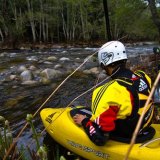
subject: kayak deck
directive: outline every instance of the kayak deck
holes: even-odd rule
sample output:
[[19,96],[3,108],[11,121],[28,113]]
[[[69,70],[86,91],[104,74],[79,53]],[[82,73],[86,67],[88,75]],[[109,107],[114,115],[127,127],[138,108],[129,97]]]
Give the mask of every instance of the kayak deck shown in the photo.
[[[126,154],[130,144],[114,141],[109,139],[105,145],[106,146],[97,146],[93,143],[90,140],[84,131],[83,128],[75,124],[71,116],[70,115],[70,111],[72,108],[67,107],[69,108],[47,108],[42,110],[41,113],[41,118],[46,130],[54,140],[69,150],[87,159],[96,160],[108,159],[111,160],[123,159]],[[160,158],[160,140],[156,140],[154,141],[153,139],[158,138],[160,137],[160,125],[158,124],[153,124],[152,126],[156,131],[156,133],[153,138],[151,143],[145,145],[145,143],[143,144],[139,143],[134,145],[129,158],[131,160],[150,160],[151,158],[155,160],[159,160]]]

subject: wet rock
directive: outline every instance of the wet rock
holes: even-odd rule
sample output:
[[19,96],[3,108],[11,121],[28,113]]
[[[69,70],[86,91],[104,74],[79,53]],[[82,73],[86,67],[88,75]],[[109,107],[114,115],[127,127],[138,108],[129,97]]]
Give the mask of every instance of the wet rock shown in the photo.
[[19,72],[17,73],[20,73],[27,70],[26,66],[24,65],[23,65],[19,67],[17,71]]
[[91,71],[89,70],[84,70],[83,73],[87,74],[91,74]]
[[48,61],[46,61],[42,63],[46,64],[51,65],[54,63]]
[[84,71],[85,70],[90,69],[92,68],[100,66],[97,64],[99,63],[93,62],[86,62],[83,66]]
[[98,61],[97,57],[93,56],[89,56],[85,58],[84,61],[85,63],[85,61],[88,62],[98,62]]
[[36,67],[32,65],[32,66],[29,67],[29,70],[34,71],[37,69]]
[[99,80],[102,80],[107,78],[107,74],[106,74],[105,70],[99,69],[99,74],[96,75]]
[[63,51],[60,53],[67,53],[67,51]]
[[94,51],[98,51],[98,48],[94,48],[86,47],[85,50],[88,50],[91,51],[89,50]]
[[15,75],[10,75],[9,79],[10,77],[10,80],[14,80],[18,77]]
[[48,68],[44,70],[43,70],[40,75],[44,78],[51,80],[52,79],[60,77],[62,74],[62,72],[54,69],[50,69]]
[[49,78],[42,77],[40,81],[41,83],[46,85],[51,83],[51,80],[47,79]]
[[15,89],[19,87],[15,85],[16,86],[12,86],[13,89]]
[[[71,68],[75,70],[76,69],[81,65],[78,63],[73,63],[72,67]],[[78,69],[82,71],[84,69],[82,68],[84,67]]]
[[60,61],[70,61],[70,59],[66,57],[63,57],[58,60]]
[[33,56],[25,58],[29,61],[38,61],[38,60],[37,56]]
[[24,50],[25,49],[22,45],[20,48],[20,50]]
[[46,59],[49,61],[57,61],[57,57],[53,56],[51,56]]
[[17,54],[18,53],[10,53],[10,57],[15,57]]
[[95,74],[95,75],[100,73],[100,71],[98,67],[93,67],[95,68],[92,68],[88,70],[86,70],[82,71],[86,74]]
[[0,52],[0,57],[3,57],[7,55],[9,53],[3,52],[1,54]]
[[32,80],[33,76],[31,71],[27,70],[25,71],[23,71],[20,75],[20,76],[23,82],[24,81],[28,81]]
[[38,84],[38,82],[33,80],[27,80],[29,81],[25,81],[20,84],[24,85],[34,85]]
[[90,71],[94,74],[99,74],[100,72],[99,68],[97,67],[93,67],[95,68],[91,68]]
[[78,57],[75,59],[75,62],[82,63],[84,61]]
[[54,69],[62,68],[63,66],[60,64],[58,64],[54,66]]
[[44,63],[44,60],[39,60],[38,62],[39,64]]
[[88,57],[84,59],[84,63],[85,61],[83,68],[86,69],[90,69],[94,67],[98,67],[99,66],[97,57],[91,56],[93,57],[89,56]]

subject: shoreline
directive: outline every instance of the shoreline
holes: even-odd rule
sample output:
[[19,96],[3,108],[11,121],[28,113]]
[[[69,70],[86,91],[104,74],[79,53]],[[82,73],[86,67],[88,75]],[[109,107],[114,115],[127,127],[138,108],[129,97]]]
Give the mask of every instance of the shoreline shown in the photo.
[[[41,49],[47,49],[58,48],[56,49],[63,48],[78,48],[93,47],[97,47],[97,48],[102,47],[100,46],[107,42],[108,41],[98,41],[96,42],[88,42],[88,43],[86,42],[72,43],[71,42],[69,43],[62,42],[58,43],[27,43],[29,42],[19,44],[15,46],[14,46],[10,44],[4,43],[0,43],[0,51],[15,50],[24,50]],[[138,41],[140,42],[136,41],[138,42],[123,42],[126,47],[141,46],[148,45],[152,45],[159,46],[160,44],[159,42],[155,41]]]

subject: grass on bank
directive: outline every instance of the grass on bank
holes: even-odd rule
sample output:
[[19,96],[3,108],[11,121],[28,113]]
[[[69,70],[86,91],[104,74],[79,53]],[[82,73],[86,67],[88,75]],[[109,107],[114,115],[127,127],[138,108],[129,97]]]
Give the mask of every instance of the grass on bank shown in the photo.
[[[7,157],[7,160],[43,160],[47,160],[47,149],[45,146],[41,146],[38,139],[39,139],[40,134],[38,134],[33,124],[32,119],[33,121],[33,116],[30,114],[28,114],[26,119],[29,124],[30,124],[32,130],[33,136],[31,137],[35,140],[36,144],[36,151],[31,150],[29,147],[25,147],[22,145],[19,149],[16,144],[14,147]],[[9,149],[11,145],[14,141],[14,138],[8,121],[4,117],[0,116],[0,159],[4,159],[3,158]],[[27,158],[26,156],[27,153]]]
[[[19,146],[18,148],[17,143],[7,157],[7,159],[5,160],[50,160],[49,158],[49,154],[48,154],[50,149],[46,144],[40,145],[39,138],[43,137],[42,136],[41,133],[38,133],[35,128],[33,122],[33,115],[31,114],[27,114],[26,120],[30,126],[32,131],[32,138],[34,141],[36,145],[36,149],[35,150],[31,150],[29,145],[27,145],[27,147],[23,145],[22,144],[20,148]],[[10,147],[13,143],[14,142],[14,138],[8,120],[7,120],[2,116],[0,116],[0,160],[3,159]],[[53,146],[50,148],[53,150],[51,150],[53,157],[53,159],[51,160],[66,160],[65,156],[61,155],[60,150],[61,150],[59,145],[53,143]],[[78,160],[77,156],[75,154],[74,156],[74,160]],[[51,140],[52,139],[48,140],[51,141]],[[69,153],[68,156],[70,153],[69,151]],[[50,136],[49,138],[51,138]]]

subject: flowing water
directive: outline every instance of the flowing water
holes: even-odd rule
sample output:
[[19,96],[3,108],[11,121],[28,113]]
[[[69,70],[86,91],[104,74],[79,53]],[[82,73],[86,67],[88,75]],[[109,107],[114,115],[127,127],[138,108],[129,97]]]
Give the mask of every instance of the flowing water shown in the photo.
[[[38,69],[42,70],[48,68],[53,68],[56,64],[62,63],[66,67],[60,68],[61,72],[65,72],[65,69],[70,68],[74,69],[83,62],[86,57],[94,53],[98,48],[51,48],[53,49],[39,50],[14,50],[4,51],[0,53],[0,114],[9,120],[13,133],[15,137],[24,125],[26,121],[25,120],[27,114],[30,113],[34,114],[41,105],[53,91],[55,87],[63,81],[66,76],[57,79],[48,84],[39,83],[35,85],[25,85],[21,83],[18,79],[11,80],[9,79],[10,75],[16,75],[20,74],[18,70],[21,66],[34,66]],[[46,103],[44,107],[65,107],[77,96],[93,86],[95,84],[96,78],[95,76],[81,74],[73,76],[63,85],[60,88],[52,98]],[[144,54],[152,54],[153,45],[148,45],[146,46],[127,47],[127,51],[130,56]],[[23,133],[18,142],[21,144],[29,145],[31,138],[31,132],[28,127]],[[83,96],[76,101],[76,104],[85,105],[90,105],[91,97],[91,91],[87,95]],[[41,124],[39,113],[34,117],[34,124],[36,127],[37,131],[41,132],[43,129],[42,122]],[[57,57],[57,60],[50,63],[45,63],[47,58],[48,57],[53,56]],[[69,60],[60,62],[59,59],[63,57],[69,58]],[[34,80],[38,81],[39,77],[34,76]]]

